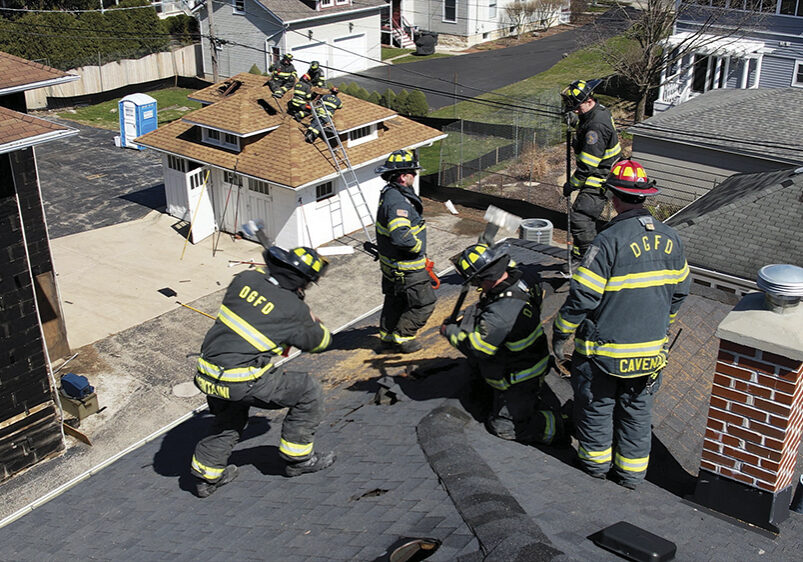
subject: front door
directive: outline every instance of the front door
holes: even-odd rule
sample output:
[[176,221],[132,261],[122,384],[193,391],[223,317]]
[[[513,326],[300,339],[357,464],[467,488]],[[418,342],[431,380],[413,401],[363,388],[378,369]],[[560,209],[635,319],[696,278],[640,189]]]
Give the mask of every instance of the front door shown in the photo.
[[196,244],[215,232],[216,226],[213,209],[210,197],[209,172],[205,167],[201,167],[186,174],[186,184],[189,206],[188,212],[189,216],[184,219],[190,221],[191,243]]

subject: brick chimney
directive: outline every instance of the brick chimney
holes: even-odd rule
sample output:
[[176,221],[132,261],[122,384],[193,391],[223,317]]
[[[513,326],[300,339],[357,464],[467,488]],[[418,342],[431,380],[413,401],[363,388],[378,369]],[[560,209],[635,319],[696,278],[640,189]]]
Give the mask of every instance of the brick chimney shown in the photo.
[[698,480],[693,500],[701,505],[774,532],[779,533],[777,525],[788,517],[791,498],[794,491],[794,473],[803,425],[803,305],[777,313],[767,307],[764,293],[749,293],[721,323],[716,332],[721,341],[714,377]]

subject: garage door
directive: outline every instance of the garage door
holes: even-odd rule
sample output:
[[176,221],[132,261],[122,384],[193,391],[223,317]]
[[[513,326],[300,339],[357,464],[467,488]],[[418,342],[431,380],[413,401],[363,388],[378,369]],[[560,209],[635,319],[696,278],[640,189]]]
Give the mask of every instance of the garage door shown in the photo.
[[317,60],[323,68],[325,77],[331,76],[332,72],[327,69],[330,59],[329,55],[330,47],[326,42],[317,42],[295,47],[291,49],[295,59],[294,64],[299,76],[306,72],[310,61]]
[[335,39],[332,51],[333,66],[336,70],[331,73],[344,74],[348,72],[359,72],[368,68],[368,61],[365,57],[366,53],[366,38],[365,34],[356,35]]

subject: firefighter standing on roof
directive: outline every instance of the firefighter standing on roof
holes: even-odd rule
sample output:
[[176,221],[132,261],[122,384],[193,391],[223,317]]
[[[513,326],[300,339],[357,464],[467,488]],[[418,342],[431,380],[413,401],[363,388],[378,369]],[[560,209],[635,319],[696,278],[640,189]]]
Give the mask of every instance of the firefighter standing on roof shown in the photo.
[[403,353],[412,353],[422,348],[415,339],[417,331],[424,326],[434,310],[436,298],[427,269],[427,251],[426,226],[423,217],[423,204],[413,188],[417,171],[421,168],[413,151],[401,150],[391,153],[384,164],[375,170],[387,183],[381,192],[376,219],[376,231],[378,251],[382,276],[382,289],[384,301],[380,319],[380,336],[383,351],[397,351]]
[[625,160],[616,164],[606,183],[613,195],[613,203],[618,215],[610,221],[594,240],[572,278],[569,296],[556,317],[553,328],[553,351],[558,362],[562,362],[562,348],[576,331],[571,369],[571,380],[574,392],[576,436],[578,440],[578,462],[581,468],[593,477],[604,478],[612,467],[612,477],[620,484],[631,489],[644,479],[648,467],[651,439],[651,407],[667,357],[668,330],[689,290],[690,280],[682,243],[676,231],[652,217],[643,205],[646,196],[656,194],[658,190],[637,162]]
[[617,133],[609,110],[593,98],[593,90],[602,81],[598,80],[572,82],[562,93],[565,111],[579,115],[579,121],[573,144],[576,160],[576,169],[564,185],[563,194],[568,198],[575,189],[580,191],[573,204],[571,212],[571,232],[574,242],[572,252],[572,259],[580,260],[596,235],[596,222],[600,216],[607,201],[603,184],[614,163],[618,160],[621,150]]
[[319,63],[318,61],[311,61],[307,74],[310,78],[311,84],[316,87],[323,87],[325,84],[325,79]]
[[292,63],[293,57],[292,53],[283,55],[278,65],[274,64],[269,67],[269,72],[271,72],[271,77],[267,83],[275,98],[280,98],[294,86],[297,76],[297,71]]
[[197,443],[191,464],[191,471],[197,478],[197,494],[204,498],[237,476],[237,465],[227,465],[227,460],[247,424],[250,407],[269,409],[289,408],[282,425],[279,455],[286,463],[285,475],[294,476],[323,469],[335,462],[334,452],[318,453],[313,449],[313,438],[324,412],[321,385],[308,373],[287,371],[271,366],[290,346],[313,353],[325,351],[331,341],[330,331],[313,316],[303,300],[305,288],[324,274],[327,264],[314,250],[302,247],[287,251],[274,246],[264,252],[269,270],[258,268],[237,274],[227,289],[217,319],[203,341],[194,383],[207,397],[210,412],[215,416],[215,424],[210,435]]
[[479,287],[481,292],[478,304],[467,309],[460,321],[451,323],[447,320],[441,327],[441,332],[453,346],[466,355],[473,370],[493,391],[493,400],[485,425],[491,433],[502,438],[528,444],[551,444],[563,441],[563,425],[561,416],[548,409],[539,410],[543,380],[549,369],[549,352],[540,319],[541,290],[537,285],[532,287],[525,282],[522,272],[511,259],[504,246],[491,249],[481,243],[467,247],[453,262],[464,282]]

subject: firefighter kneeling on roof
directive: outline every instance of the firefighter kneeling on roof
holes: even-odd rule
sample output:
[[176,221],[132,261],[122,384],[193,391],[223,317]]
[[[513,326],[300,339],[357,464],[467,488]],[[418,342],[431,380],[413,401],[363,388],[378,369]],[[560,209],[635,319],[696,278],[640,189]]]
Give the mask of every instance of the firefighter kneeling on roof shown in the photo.
[[312,353],[323,352],[331,342],[331,333],[311,312],[303,300],[306,287],[320,278],[328,265],[314,250],[302,247],[286,251],[275,246],[264,252],[269,269],[258,268],[237,274],[228,288],[215,322],[203,341],[195,378],[196,386],[206,394],[210,412],[215,416],[215,423],[210,435],[197,443],[191,464],[191,471],[198,479],[196,491],[200,497],[206,497],[238,475],[237,465],[226,464],[233,448],[237,444],[248,421],[250,407],[269,409],[289,408],[282,426],[279,455],[286,463],[285,476],[295,476],[324,469],[336,460],[333,452],[318,453],[313,450],[313,437],[324,413],[321,383],[308,373],[288,371],[271,365],[292,346]]
[[451,324],[448,319],[441,327],[441,332],[453,346],[466,355],[473,371],[493,389],[493,399],[486,426],[491,433],[502,438],[528,444],[560,445],[567,443],[563,420],[560,414],[548,409],[539,409],[543,380],[550,367],[548,344],[540,321],[541,294],[539,286],[531,287],[524,281],[522,272],[511,259],[504,246],[491,248],[480,243],[467,247],[453,262],[464,282],[478,287],[481,292],[478,305],[467,308],[461,320]]
[[[305,133],[305,142],[312,143],[324,133],[329,139],[335,135],[332,121],[335,111],[342,107],[342,100],[338,97],[339,89],[336,87],[332,87],[329,93],[322,96],[320,100],[320,104],[315,110],[318,122],[316,125],[316,119],[314,114]],[[318,123],[323,130],[319,130]]]
[[576,436],[578,440],[577,463],[582,470],[596,478],[605,478],[608,473],[620,485],[633,489],[646,477],[651,443],[651,409],[667,357],[668,330],[689,290],[690,278],[681,240],[675,231],[652,217],[643,205],[646,197],[659,192],[638,163],[627,160],[616,163],[604,186],[613,193],[613,204],[618,215],[606,225],[594,239],[571,281],[570,292],[553,325],[553,351],[557,362],[563,363],[563,346],[576,330],[571,368],[571,381],[574,392]]

